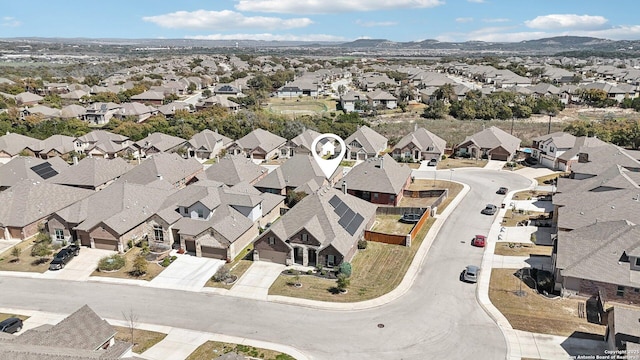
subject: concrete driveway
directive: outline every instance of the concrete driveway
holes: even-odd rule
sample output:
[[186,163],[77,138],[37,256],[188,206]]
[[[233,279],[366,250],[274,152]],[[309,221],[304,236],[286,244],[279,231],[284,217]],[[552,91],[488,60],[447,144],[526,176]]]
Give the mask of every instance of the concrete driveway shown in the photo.
[[82,247],[78,256],[74,257],[70,262],[65,265],[64,269],[53,271],[47,270],[43,275],[43,277],[57,279],[83,281],[87,280],[97,267],[99,260],[105,257],[117,253],[114,251],[88,248]]
[[225,264],[225,261],[182,254],[183,255],[177,255],[177,259],[150,282],[149,286],[153,287],[192,291],[199,291],[216,272],[219,268]]
[[278,264],[262,261],[255,261],[240,278],[234,285],[229,292],[230,295],[262,300],[267,300],[268,292],[270,287],[280,274],[286,267],[285,265]]
[[516,173],[523,176],[532,179],[536,179],[534,178],[550,175],[556,173],[560,173],[562,172],[554,171],[553,170],[543,167],[525,167],[518,170],[514,171]]

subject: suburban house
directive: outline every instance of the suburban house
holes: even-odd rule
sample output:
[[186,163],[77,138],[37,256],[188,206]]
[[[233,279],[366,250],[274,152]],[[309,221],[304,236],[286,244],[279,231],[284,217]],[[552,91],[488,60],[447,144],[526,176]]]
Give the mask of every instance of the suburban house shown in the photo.
[[559,234],[556,245],[557,252],[554,256],[554,266],[556,289],[561,291],[563,296],[578,295],[589,297],[600,294],[605,301],[613,301],[625,303],[638,303],[640,299],[640,292],[634,289],[640,289],[640,227],[626,220],[602,221],[571,231]]
[[375,219],[376,206],[335,189],[324,187],[317,192],[304,198],[263,233],[254,243],[254,260],[267,261],[283,264],[299,264],[305,266],[319,266],[332,267],[344,262],[351,261],[357,250],[357,242],[363,237],[364,231],[372,225]]
[[280,216],[280,211],[284,206],[284,197],[271,194],[262,194],[246,182],[230,187],[214,181],[200,181],[181,190],[167,198],[160,210],[147,220],[147,230],[150,246],[166,248],[179,247],[197,256],[228,260],[232,260],[258,236],[260,228],[265,227]]
[[44,99],[42,96],[28,92],[24,92],[15,96],[15,100],[17,105],[20,106],[29,106],[38,104],[38,103]]
[[36,181],[42,181],[56,176],[70,166],[70,165],[58,157],[45,160],[28,156],[19,156],[14,158],[3,166],[0,166],[0,192],[24,180],[29,179]]
[[74,143],[75,151],[79,153],[83,153],[89,156],[94,157],[114,158],[125,151],[131,143],[128,137],[111,133],[103,130],[95,130],[75,139]]
[[[568,172],[572,171],[572,165],[579,162],[579,155],[593,151],[589,149],[611,145],[597,138],[583,136],[581,137],[576,137],[573,145],[570,149],[561,148],[557,148],[555,144],[551,145],[549,141],[546,142],[546,148],[550,151],[553,145],[555,152],[555,159],[552,160],[555,165],[557,170]],[[546,158],[546,163],[551,165],[551,158],[553,158],[553,154],[542,154],[541,150],[536,151],[534,148],[533,152],[538,154],[540,160]],[[562,145],[563,140],[559,140],[560,144]],[[538,145],[539,148],[542,145]]]
[[446,141],[434,134],[424,128],[418,128],[411,133],[403,137],[394,147],[392,151],[393,157],[400,160],[418,162],[424,160],[430,161],[435,159],[436,163],[439,162],[444,154],[446,147]]
[[339,186],[349,194],[364,200],[375,204],[397,206],[402,198],[404,190],[408,187],[411,181],[411,169],[406,165],[397,163],[390,155],[386,154],[381,157],[369,159],[356,166],[352,169],[344,176],[343,181]]
[[48,216],[57,211],[77,202],[89,196],[94,192],[87,190],[74,188],[30,179],[19,182],[6,190],[0,192],[0,238],[7,240],[15,239],[24,240],[37,234],[41,225],[45,223]]
[[122,175],[118,181],[144,185],[159,181],[165,182],[176,188],[182,188],[191,182],[197,175],[203,171],[203,167],[201,163],[194,159],[185,159],[175,153],[158,153],[148,157],[140,164],[134,167],[133,169]]
[[34,146],[41,141],[40,140],[26,136],[15,133],[6,132],[6,134],[0,137],[0,164],[9,162],[13,158],[17,156],[24,150],[31,146]]
[[48,138],[26,148],[28,150],[35,156],[45,159],[52,157],[61,157],[66,160],[70,160],[75,150],[74,142],[75,138],[70,136],[60,135],[56,134],[51,136]]
[[557,132],[540,136],[532,139],[532,157],[536,159],[540,164],[551,169],[559,169],[558,157],[575,146],[576,141],[576,137],[571,134],[563,132]]
[[459,156],[467,156],[476,159],[485,158],[491,160],[509,161],[513,159],[520,145],[521,140],[494,126],[467,137],[464,141],[455,148],[455,153]]
[[379,108],[388,109],[395,109],[397,106],[397,100],[394,96],[389,93],[385,91],[380,89],[376,89],[376,90],[366,93],[366,98],[369,105],[375,109]]
[[152,90],[148,90],[143,93],[131,96],[130,100],[136,102],[144,103],[147,104],[162,105],[164,101],[165,93]]
[[233,112],[239,111],[241,105],[237,103],[230,100],[226,97],[221,95],[215,95],[202,100],[196,104],[196,109],[199,110],[212,107],[217,106],[227,109]]
[[214,88],[212,92],[216,95],[221,95],[235,97],[241,96],[243,95],[240,87],[236,86],[232,84],[219,84],[214,87]]
[[362,105],[368,103],[367,96],[360,92],[356,91],[349,91],[340,97],[340,104],[344,112],[352,112],[362,110]]
[[206,129],[194,135],[186,144],[188,157],[193,157],[204,160],[214,158],[224,149],[225,149],[234,141],[229,138],[220,134],[216,131]]
[[[640,327],[637,325],[640,321],[640,310],[621,306],[615,306],[607,311],[607,328],[605,334],[605,341],[607,344],[607,349],[613,353],[610,354],[620,354],[624,357],[622,354],[636,354],[640,353]],[[625,355],[628,357],[631,355]]]
[[606,167],[602,164],[616,164],[635,172],[640,172],[640,161],[636,159],[625,150],[615,145],[597,140],[594,145],[600,144],[603,146],[584,146],[580,148],[576,156],[577,160],[571,163],[571,177],[575,179],[583,179],[595,176],[601,173]]
[[280,148],[285,145],[286,139],[271,133],[265,130],[257,128],[245,136],[237,140],[229,146],[227,152],[232,155],[237,155],[241,154],[253,160],[264,161],[277,157],[280,152]]
[[119,112],[122,107],[122,105],[110,102],[108,103],[96,102],[86,107],[86,110],[83,116],[83,120],[95,125],[103,125],[108,123],[112,117],[119,113]]
[[24,331],[17,335],[0,336],[0,359],[27,359],[31,360],[48,359],[54,360],[61,359],[132,360],[139,359],[132,351],[133,344],[115,339],[116,329],[100,317],[90,307],[85,305],[55,325],[44,325]]
[[136,142],[131,145],[131,149],[135,157],[144,157],[163,152],[171,153],[174,152],[180,153],[181,152],[186,152],[186,140],[181,138],[158,132],[155,132]]
[[325,185],[332,185],[341,179],[343,170],[340,166],[335,170],[330,179],[326,179],[325,175],[320,167],[311,155],[296,154],[254,184],[257,189],[263,192],[267,192],[286,196],[289,191],[301,191],[303,186],[311,182],[309,185],[311,189],[317,189]]
[[50,179],[49,182],[57,184],[98,191],[103,189],[134,167],[121,158],[110,159],[86,157],[73,166],[69,166],[60,171],[58,175]]
[[71,104],[66,106],[63,106],[60,112],[60,117],[63,119],[73,119],[71,118],[80,119],[84,119],[84,115],[86,114],[86,108],[82,106],[75,104]]
[[69,242],[77,241],[83,246],[124,252],[128,247],[128,242],[142,240],[147,230],[145,221],[159,210],[167,197],[177,190],[166,186],[158,187],[146,184],[142,185],[128,182],[115,182],[102,190],[97,192],[59,185],[55,185],[77,192],[88,192],[92,195],[71,204],[52,213],[47,222],[47,228],[52,239],[57,242]]
[[138,102],[121,103],[121,107],[115,116],[122,119],[130,117],[134,118],[138,122],[143,122],[152,116],[156,115],[158,113],[158,109]]
[[180,111],[193,112],[190,104],[183,102],[176,101],[168,104],[162,105],[157,107],[158,112],[163,115],[167,118],[174,118],[176,111]]
[[242,182],[246,182],[252,185],[268,175],[267,169],[242,156],[234,155],[228,155],[221,158],[215,163],[210,166],[201,174],[197,176],[198,180],[208,180],[217,181],[228,186],[233,186]]
[[386,138],[365,125],[360,127],[344,141],[346,146],[345,157],[346,160],[365,160],[371,158],[377,157],[388,148],[388,141]]
[[318,79],[314,77],[308,76],[304,76],[290,82],[279,88],[276,92],[276,97],[292,98],[290,97],[307,96],[314,97],[318,96],[318,92],[321,87],[318,83]]
[[37,105],[30,107],[26,107],[21,111],[20,116],[23,120],[28,116],[37,116],[43,119],[51,119],[60,117],[61,113],[59,109],[52,108],[44,105]]
[[[317,137],[321,135],[318,131],[307,129],[300,134],[287,142],[281,149],[279,158],[288,158],[293,156],[296,154],[311,154],[311,146],[313,142]],[[335,150],[335,146],[327,141],[323,145],[322,154],[331,153],[332,155]]]

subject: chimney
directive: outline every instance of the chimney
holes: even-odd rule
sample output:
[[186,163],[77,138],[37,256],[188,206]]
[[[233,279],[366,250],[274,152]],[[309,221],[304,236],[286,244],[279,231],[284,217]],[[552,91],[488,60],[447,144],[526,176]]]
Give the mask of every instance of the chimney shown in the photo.
[[380,163],[379,168],[382,169],[383,169],[384,157],[382,157],[384,156],[380,157]]
[[78,164],[78,158],[77,156],[73,156],[73,164],[76,165]]
[[343,179],[342,183],[341,188],[344,194],[347,194],[347,184],[346,180]]

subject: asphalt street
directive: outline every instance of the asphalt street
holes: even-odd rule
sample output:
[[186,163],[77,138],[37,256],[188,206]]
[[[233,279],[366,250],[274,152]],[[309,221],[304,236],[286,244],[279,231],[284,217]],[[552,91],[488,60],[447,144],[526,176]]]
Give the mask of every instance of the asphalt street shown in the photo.
[[[102,317],[117,319],[132,309],[141,322],[209,332],[214,332],[289,345],[316,359],[505,359],[507,350],[504,338],[499,328],[481,308],[475,297],[476,285],[459,282],[459,274],[467,264],[481,265],[482,249],[471,247],[470,240],[476,234],[487,234],[494,216],[481,215],[480,211],[488,203],[500,205],[503,196],[495,194],[499,186],[506,186],[511,189],[524,188],[530,185],[530,180],[510,172],[473,169],[437,172],[439,177],[470,184],[471,190],[445,223],[432,246],[412,288],[398,300],[376,308],[357,311],[328,311],[270,302],[229,297],[213,294],[188,292],[124,285],[60,280],[0,277],[0,306],[4,307],[62,313],[70,313],[84,304],[88,304]],[[433,178],[433,171],[417,172],[415,178]]]

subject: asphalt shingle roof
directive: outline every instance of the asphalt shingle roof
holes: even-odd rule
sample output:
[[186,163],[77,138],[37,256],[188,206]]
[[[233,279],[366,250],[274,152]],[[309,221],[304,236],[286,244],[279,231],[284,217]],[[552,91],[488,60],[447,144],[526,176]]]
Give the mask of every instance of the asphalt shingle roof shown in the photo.
[[107,159],[102,158],[86,157],[78,162],[78,164],[67,168],[49,181],[57,184],[82,187],[92,187],[94,188],[116,179],[132,169],[134,167],[121,158]]
[[365,125],[357,130],[344,141],[347,147],[350,148],[350,142],[357,141],[368,154],[377,154],[386,149],[388,140],[386,138]]
[[348,189],[391,194],[398,194],[402,189],[411,175],[411,169],[406,165],[397,163],[390,155],[386,154],[378,158],[372,158],[365,161],[351,169],[343,179],[346,183]]

